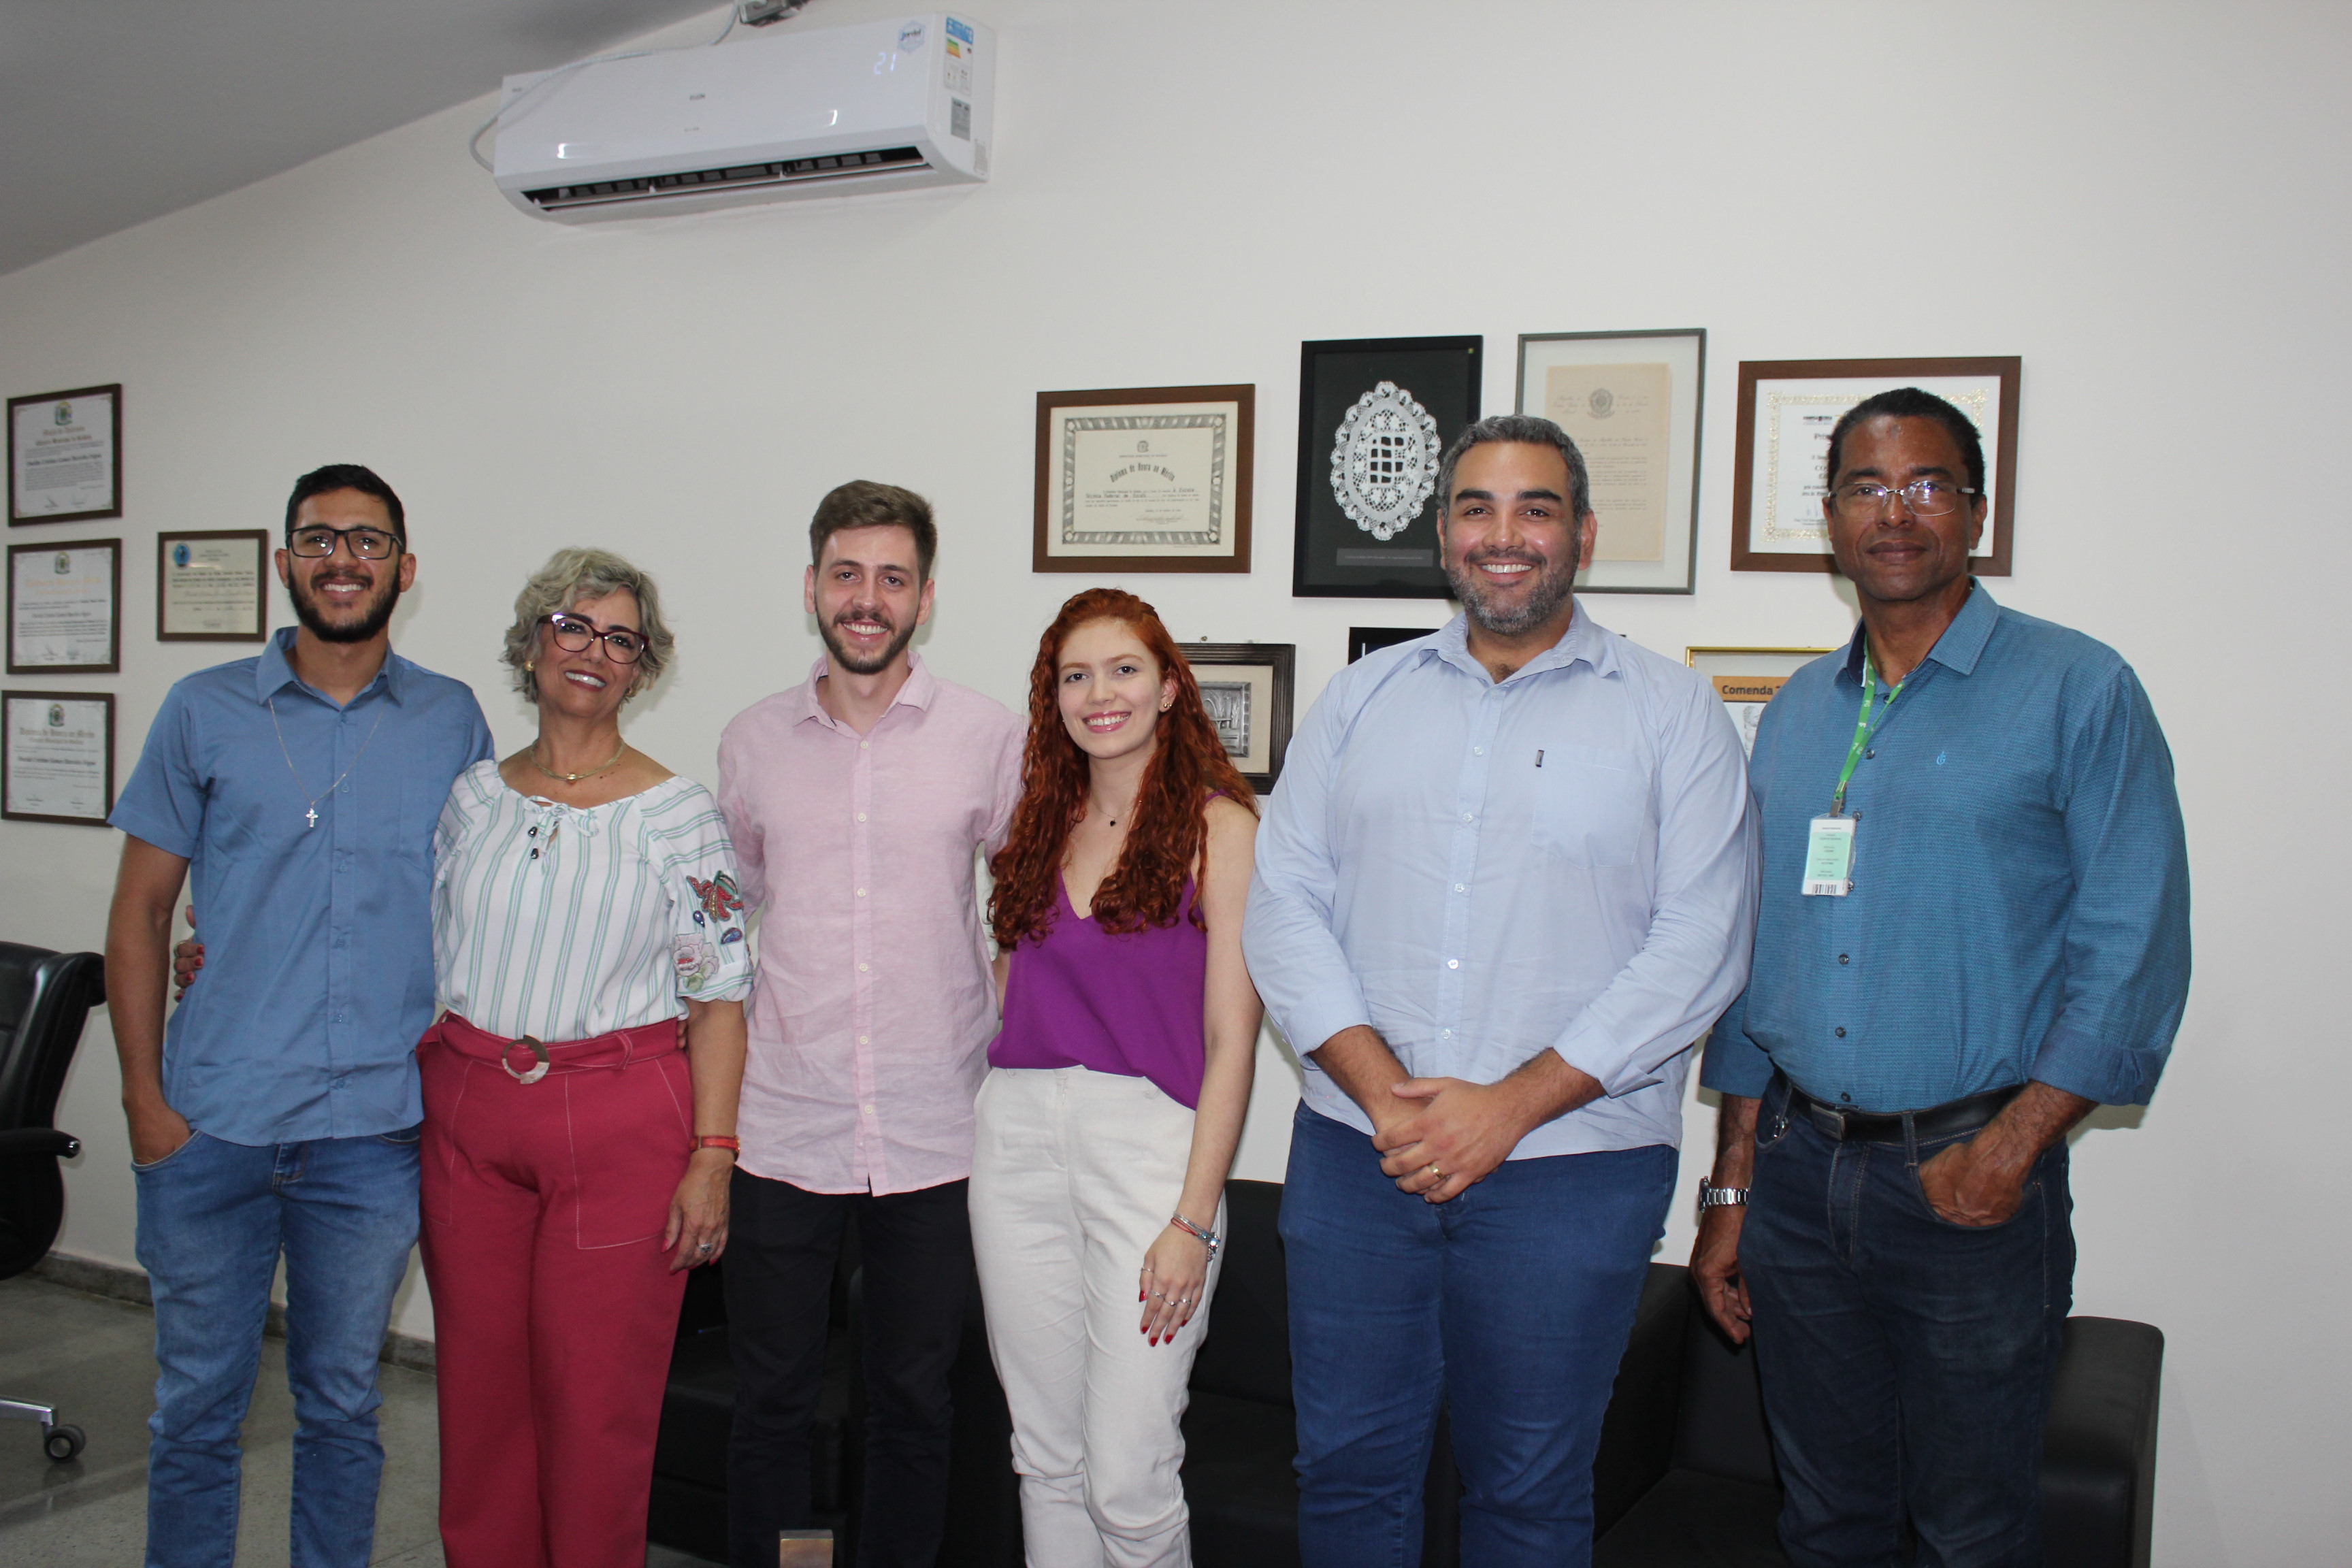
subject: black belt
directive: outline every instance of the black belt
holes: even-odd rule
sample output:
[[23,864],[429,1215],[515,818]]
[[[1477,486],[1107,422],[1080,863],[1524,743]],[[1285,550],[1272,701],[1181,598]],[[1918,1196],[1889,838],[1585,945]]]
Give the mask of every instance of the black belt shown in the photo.
[[1986,1091],[1922,1110],[1895,1113],[1871,1113],[1832,1106],[1810,1095],[1783,1077],[1788,1086],[1790,1113],[1802,1116],[1827,1137],[1840,1141],[1904,1143],[1908,1140],[1933,1141],[1979,1130],[1994,1119],[2022,1089],[2021,1084]]

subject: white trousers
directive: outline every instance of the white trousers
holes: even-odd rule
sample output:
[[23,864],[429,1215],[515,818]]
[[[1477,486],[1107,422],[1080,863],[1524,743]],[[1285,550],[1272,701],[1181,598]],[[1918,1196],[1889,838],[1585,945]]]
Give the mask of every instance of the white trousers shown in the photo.
[[[1152,1347],[1139,1331],[1139,1279],[1147,1251],[1177,1209],[1188,1161],[1194,1114],[1146,1079],[1073,1068],[990,1070],[977,1099],[975,1156],[970,1187],[972,1234],[992,1357],[1009,1403],[1029,1568],[1184,1568],[1191,1563],[1188,1516],[1179,1474],[1184,1452],[1178,1424],[1187,1405],[1189,1371],[1204,1333],[1219,1265],[1212,1265],[1201,1309],[1173,1340]],[[1210,1224],[1222,1235],[1223,1205]]]

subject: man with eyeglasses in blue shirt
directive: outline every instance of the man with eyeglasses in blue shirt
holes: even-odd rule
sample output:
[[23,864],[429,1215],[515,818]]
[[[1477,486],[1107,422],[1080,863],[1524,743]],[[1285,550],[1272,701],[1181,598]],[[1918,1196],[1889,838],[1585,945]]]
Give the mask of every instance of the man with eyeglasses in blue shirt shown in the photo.
[[1974,424],[1944,399],[1907,387],[1859,403],[1832,429],[1824,508],[1837,566],[1856,587],[1863,620],[1849,646],[1793,675],[1763,713],[1749,769],[1762,830],[1762,897],[1750,984],[1712,1032],[1701,1080],[1725,1097],[1692,1268],[1708,1310],[1735,1342],[1753,1336],[1784,1494],[1780,1540],[1796,1568],[1859,1568],[1917,1558],[1948,1568],[2042,1568],[2040,1457],[2074,1265],[2065,1135],[2096,1103],[2144,1104],[2163,1068],[2185,1002],[2189,968],[2187,858],[2169,754],[2147,696],[2125,660],[2090,637],[2000,606],[1969,570],[1987,514],[1982,449]]
[[[469,689],[391,653],[387,623],[416,570],[398,496],[368,468],[336,464],[302,477],[289,498],[277,567],[299,618],[259,654],[182,679],[165,699],[110,822],[126,834],[107,942],[107,984],[137,1182],[137,1255],[152,1285],[159,1375],[148,1471],[150,1568],[229,1568],[237,1535],[241,1427],[255,1381],[273,1276],[282,1255],[287,1269],[287,1372],[296,1407],[290,1559],[310,1568],[362,1568],[371,1553],[383,1451],[376,1434],[377,1359],[417,1228],[419,1087],[413,1048],[434,1014],[429,898],[435,826],[457,773],[492,754],[488,728]],[[189,879],[204,917],[207,976],[164,1025],[171,916]]]
[[1593,1465],[1602,1415],[1671,1196],[1690,1047],[1744,983],[1755,904],[1755,847],[1739,742],[1722,705],[1697,676],[1596,626],[1571,592],[1597,537],[1584,458],[1551,421],[1506,415],[1468,426],[1444,457],[1436,480],[1443,565],[1465,614],[1438,633],[1368,655],[1332,680],[1300,728],[1262,828],[1243,937],[1253,979],[1307,1068],[1283,1201],[1297,1425],[1300,1556],[1307,1568],[1402,1568],[1420,1560],[1422,1483],[1441,1405],[1462,1475],[1461,1555],[1472,1568],[1574,1568],[1591,1557]]

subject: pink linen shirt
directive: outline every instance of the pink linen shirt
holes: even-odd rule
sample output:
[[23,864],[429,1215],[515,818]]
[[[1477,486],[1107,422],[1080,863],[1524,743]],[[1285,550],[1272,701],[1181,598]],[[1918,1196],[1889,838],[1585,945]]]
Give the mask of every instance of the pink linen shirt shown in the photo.
[[1024,723],[997,701],[930,675],[919,657],[894,703],[866,736],[826,714],[814,689],[829,666],[820,658],[805,684],[761,700],[732,721],[720,739],[719,800],[737,850],[747,909],[763,909],[738,1126],[742,1170],[818,1193],[917,1191],[970,1176],[973,1145],[973,1102],[998,1021],[975,874],[974,853],[1001,846],[1019,789]]

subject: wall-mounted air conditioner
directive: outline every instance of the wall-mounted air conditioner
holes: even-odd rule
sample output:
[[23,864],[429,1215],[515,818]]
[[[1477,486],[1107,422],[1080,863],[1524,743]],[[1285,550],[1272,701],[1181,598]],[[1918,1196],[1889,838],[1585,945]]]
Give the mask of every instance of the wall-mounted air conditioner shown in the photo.
[[762,201],[979,182],[989,177],[995,41],[990,29],[951,13],[926,13],[892,21],[787,33],[720,47],[667,51],[507,79],[493,160],[497,184],[522,212],[566,222],[687,213]]

